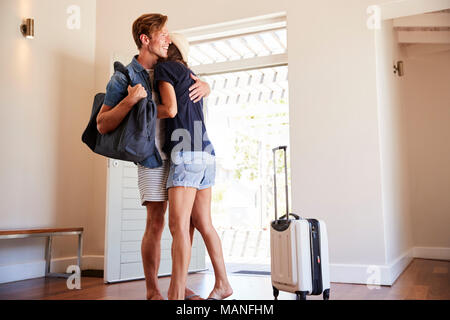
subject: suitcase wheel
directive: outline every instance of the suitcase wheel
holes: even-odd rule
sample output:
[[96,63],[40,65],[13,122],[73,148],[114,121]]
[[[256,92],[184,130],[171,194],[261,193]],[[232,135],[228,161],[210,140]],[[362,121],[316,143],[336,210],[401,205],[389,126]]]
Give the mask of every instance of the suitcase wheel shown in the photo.
[[306,295],[307,297],[307,292],[305,291],[297,291],[296,294],[296,300],[307,300]]
[[325,291],[324,289],[323,296],[323,300],[329,300],[330,293],[330,289],[326,289]]
[[273,286],[273,291],[274,299],[277,300],[278,300],[279,290]]

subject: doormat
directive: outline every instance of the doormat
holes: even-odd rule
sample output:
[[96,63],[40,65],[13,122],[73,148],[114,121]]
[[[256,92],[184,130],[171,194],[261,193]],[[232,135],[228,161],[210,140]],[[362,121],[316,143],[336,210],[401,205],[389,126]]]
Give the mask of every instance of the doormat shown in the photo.
[[92,277],[103,278],[104,272],[103,270],[82,270],[81,275],[83,277]]
[[261,271],[245,270],[240,270],[232,273],[239,274],[244,274],[261,275],[271,275],[271,272],[267,271]]

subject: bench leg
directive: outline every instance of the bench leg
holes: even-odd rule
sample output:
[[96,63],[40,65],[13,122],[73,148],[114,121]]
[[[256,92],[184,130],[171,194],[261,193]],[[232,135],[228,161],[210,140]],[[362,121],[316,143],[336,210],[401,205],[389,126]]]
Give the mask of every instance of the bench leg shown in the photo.
[[[50,273],[51,261],[52,240],[52,236],[47,236],[45,255],[45,261],[46,259],[45,268],[45,277],[61,277],[66,278],[70,277],[71,273]],[[80,269],[80,276],[81,274],[81,265],[82,249],[83,241],[82,237],[82,233],[81,233],[79,234],[78,235],[78,247],[77,262],[78,266]]]
[[46,247],[45,256],[46,260],[45,269],[45,275],[46,277],[50,274],[51,260],[52,239],[52,236],[47,236]]
[[83,237],[83,233],[81,232],[78,236],[78,266],[80,270],[80,276],[81,274],[81,259],[82,255]]

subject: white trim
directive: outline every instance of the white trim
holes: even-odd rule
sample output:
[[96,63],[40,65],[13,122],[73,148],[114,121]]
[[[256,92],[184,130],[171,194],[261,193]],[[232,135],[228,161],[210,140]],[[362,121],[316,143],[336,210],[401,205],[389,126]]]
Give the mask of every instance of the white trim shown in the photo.
[[261,16],[237,20],[205,26],[191,28],[187,29],[177,30],[176,32],[184,34],[190,42],[195,41],[200,41],[224,36],[228,37],[241,34],[247,32],[251,32],[262,31],[276,27],[286,26],[286,11],[277,13]]
[[393,28],[400,27],[450,27],[450,13],[434,13],[432,14],[424,14],[418,15],[399,18],[393,20]]
[[23,280],[42,277],[45,275],[45,260],[42,261],[11,265],[6,265],[0,266],[0,283],[5,283]]
[[407,58],[413,58],[419,56],[427,55],[429,54],[433,54],[450,50],[450,44],[413,44],[405,46],[404,47]]
[[413,249],[410,249],[405,253],[394,261],[394,262],[390,264],[388,269],[390,285],[392,285],[408,266],[412,261],[413,259]]
[[450,248],[442,247],[415,247],[413,251],[413,257],[416,258],[430,259],[441,260],[445,260],[449,261],[450,259]]
[[409,250],[399,257],[393,262],[387,265],[371,265],[349,264],[330,264],[330,281],[336,283],[342,283],[367,284],[370,279],[369,285],[381,285],[392,286],[397,279],[408,266],[414,258],[432,259],[439,260],[450,260],[450,248],[438,247],[414,247]]
[[372,285],[380,285],[391,286],[411,262],[413,258],[411,249],[402,255],[389,265],[371,265],[349,264],[330,264],[330,281],[337,283],[347,283]]
[[429,0],[397,0],[391,2],[380,5],[381,11],[381,16],[382,20],[392,19],[397,18],[408,16],[416,15],[424,13],[437,11],[444,10],[450,8],[450,0],[435,0],[431,1]]
[[[6,265],[0,266],[0,283],[5,283],[30,279],[44,277],[45,275],[45,259],[37,261],[20,264]],[[72,257],[56,258],[51,260],[51,272],[64,273],[69,265],[77,265],[77,256]],[[95,270],[103,270],[103,263],[104,257],[100,255],[89,255],[85,256],[82,256],[82,270],[86,270],[90,269]]]
[[198,75],[202,76],[241,71],[252,70],[254,69],[272,67],[286,65],[288,64],[288,56],[285,52],[284,54],[278,54],[246,59],[231,61],[221,62],[212,64],[198,65],[192,67],[193,71]]
[[407,43],[440,44],[450,44],[450,31],[397,31],[398,43],[403,44]]

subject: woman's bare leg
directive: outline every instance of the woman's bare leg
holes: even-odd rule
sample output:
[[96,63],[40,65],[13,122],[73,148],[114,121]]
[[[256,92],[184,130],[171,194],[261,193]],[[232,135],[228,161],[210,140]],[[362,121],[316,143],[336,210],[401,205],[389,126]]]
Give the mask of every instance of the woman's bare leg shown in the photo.
[[191,255],[191,246],[190,229],[191,213],[197,189],[188,187],[173,187],[168,190],[169,198],[169,228],[172,235],[172,274],[168,294],[168,300],[179,300],[185,298],[185,292],[188,269]]
[[224,260],[222,247],[220,239],[212,223],[211,214],[211,188],[201,190],[197,191],[192,211],[192,220],[195,227],[201,234],[204,241],[212,262],[215,274],[215,284],[214,288],[208,298],[220,299],[218,300],[224,299],[232,294],[233,292],[227,276]]

